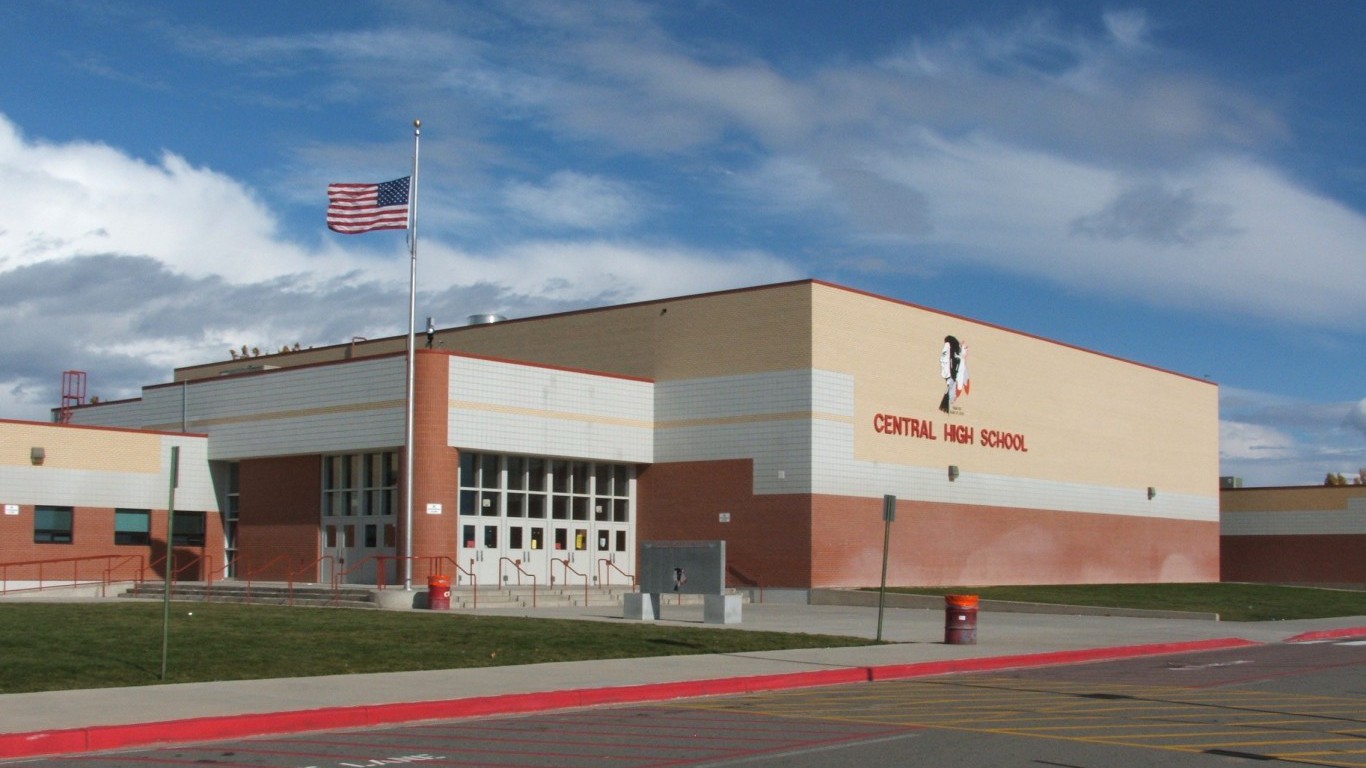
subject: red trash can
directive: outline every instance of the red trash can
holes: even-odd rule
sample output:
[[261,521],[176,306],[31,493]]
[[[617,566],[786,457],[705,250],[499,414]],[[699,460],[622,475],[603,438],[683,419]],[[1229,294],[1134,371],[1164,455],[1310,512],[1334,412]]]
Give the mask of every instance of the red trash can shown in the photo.
[[978,595],[947,595],[945,599],[946,607],[945,644],[976,644],[977,617],[979,601]]
[[445,575],[430,575],[428,579],[428,608],[432,610],[450,610],[451,585],[450,577]]

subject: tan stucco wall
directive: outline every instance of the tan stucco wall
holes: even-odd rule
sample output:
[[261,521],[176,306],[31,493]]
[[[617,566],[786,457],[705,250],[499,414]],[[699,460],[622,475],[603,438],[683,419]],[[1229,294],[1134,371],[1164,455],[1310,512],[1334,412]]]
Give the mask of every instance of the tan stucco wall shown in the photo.
[[1226,489],[1220,492],[1221,512],[1234,514],[1242,512],[1282,512],[1336,510],[1347,510],[1352,499],[1366,499],[1366,486],[1312,486]]
[[66,469],[155,474],[162,471],[162,435],[117,429],[67,427],[37,423],[8,422],[0,421],[0,466],[32,466],[31,449],[38,446],[44,449],[45,457],[41,466],[49,470]]
[[[915,465],[958,465],[962,471],[1112,487],[1155,488],[1172,492],[1216,496],[1218,468],[1218,388],[1210,383],[962,318],[833,286],[816,285],[813,313],[815,368],[851,373],[856,379],[856,456],[861,459]],[[946,386],[940,375],[939,357],[946,335],[954,335],[966,348],[971,390],[956,403],[961,413],[946,414],[937,409]],[[919,419],[937,439],[878,433],[874,418],[880,413]],[[1023,435],[1026,451],[981,446],[984,429]],[[972,445],[959,444],[945,439],[945,425],[973,429]]]
[[[507,359],[659,380],[728,375],[807,368],[810,362],[809,303],[813,284],[800,282],[708,294],[442,330],[436,334],[434,348]],[[215,377],[226,371],[257,365],[287,367],[404,351],[402,336],[292,353],[178,369],[175,380]]]

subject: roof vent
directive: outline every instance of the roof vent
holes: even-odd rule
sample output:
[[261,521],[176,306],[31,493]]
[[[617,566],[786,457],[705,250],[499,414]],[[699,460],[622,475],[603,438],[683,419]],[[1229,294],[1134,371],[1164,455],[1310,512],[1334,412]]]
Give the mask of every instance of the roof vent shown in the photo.
[[504,316],[495,314],[475,314],[467,316],[467,325],[475,325],[492,324],[504,321],[508,318]]

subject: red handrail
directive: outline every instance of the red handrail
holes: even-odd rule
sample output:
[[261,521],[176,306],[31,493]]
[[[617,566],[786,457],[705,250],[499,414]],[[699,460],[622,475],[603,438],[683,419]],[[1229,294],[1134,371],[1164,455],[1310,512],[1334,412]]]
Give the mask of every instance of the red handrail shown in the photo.
[[[163,580],[168,580],[172,585],[180,578],[180,574],[197,565],[202,561],[206,564],[206,576],[209,580],[207,584],[211,584],[212,561],[210,556],[200,553],[191,557],[184,563],[175,568],[173,572],[168,572]],[[148,567],[154,570],[159,562],[165,566],[173,550],[168,550],[168,554],[150,561]],[[171,571],[168,566],[164,571]]]
[[[100,575],[97,579],[87,578],[87,581],[96,581],[100,583],[102,592],[107,596],[107,588],[112,581],[113,571],[124,563],[137,562],[137,576],[139,580],[145,567],[143,555],[95,555],[90,556],[58,558],[0,563],[0,595],[16,592],[39,591],[60,586],[76,586],[80,583],[81,565],[85,563],[103,562],[105,566],[98,571]],[[38,586],[15,589],[9,588],[10,576],[10,568],[36,568]],[[45,584],[49,579],[48,572],[47,566],[55,566],[61,564],[71,564],[71,579],[61,578],[61,584]]]
[[[608,586],[610,583],[610,574],[613,569],[628,579],[630,586],[635,587],[635,576],[622,570],[616,563],[607,558],[600,558],[598,562],[599,586]],[[604,567],[606,565],[606,578],[603,577]]]
[[145,567],[144,562],[146,558],[142,555],[124,555],[120,556],[102,556],[122,561],[116,564],[112,561],[105,566],[101,591],[103,596],[108,596],[108,588],[114,581],[114,574],[115,570],[125,563],[131,564],[136,562],[137,566],[136,570],[138,578],[140,578]]
[[726,570],[728,574],[746,582],[758,589],[758,602],[762,603],[764,598],[764,587],[761,581],[746,574],[733,565],[728,565]]
[[441,555],[443,556],[432,556],[432,572],[439,574],[444,572],[440,566],[444,562],[449,562],[454,568],[456,573],[465,575],[469,578],[471,586],[471,608],[477,608],[477,593],[478,589],[477,580],[472,560],[470,569],[462,568],[453,557]]
[[[247,568],[242,568],[245,572],[246,592],[246,600],[251,601],[253,585],[256,575],[280,562],[287,562],[288,555],[277,555],[255,569]],[[244,557],[240,565],[247,566],[247,561]],[[240,576],[238,580],[243,580]]]
[[[426,556],[409,556],[387,555],[378,555],[376,558],[378,566],[376,585],[378,589],[383,590],[387,588],[388,584],[388,569],[385,564],[389,561],[394,561],[395,564],[405,561],[411,561],[415,562],[425,560],[432,560],[433,558]],[[428,566],[429,571],[436,565],[430,562]]]
[[526,575],[530,577],[532,581],[532,608],[536,607],[537,577],[532,573],[523,569],[519,560],[514,560],[508,557],[502,556],[499,562],[499,585],[502,586],[505,582],[503,575],[503,563],[505,561],[511,564],[518,574],[518,586],[521,586],[521,579],[522,575]]
[[[316,578],[319,571],[318,566],[325,561],[330,561],[334,559],[332,555],[324,555],[308,563],[303,564],[288,573],[288,604],[293,607],[294,587],[297,574],[310,569]],[[337,585],[337,578],[334,573],[331,586],[332,590],[332,601],[334,606],[339,605],[339,591]],[[321,584],[321,580],[315,582]]]
[[551,580],[553,585],[554,581],[553,571],[555,563],[560,563],[563,567],[565,571],[565,577],[564,581],[567,582],[568,573],[572,572],[583,577],[584,581],[585,599],[585,607],[588,603],[589,599],[589,579],[587,574],[578,571],[570,566],[568,559],[562,558],[555,558],[551,560]]
[[384,574],[388,570],[383,567],[385,561],[392,560],[396,562],[406,560],[417,561],[426,561],[426,568],[429,575],[440,575],[444,573],[444,564],[449,563],[457,574],[468,577],[472,593],[471,601],[472,607],[477,607],[477,578],[472,567],[468,570],[460,566],[458,562],[451,557],[443,555],[433,556],[411,556],[381,555],[376,557],[380,562],[380,576],[378,588],[385,589]]

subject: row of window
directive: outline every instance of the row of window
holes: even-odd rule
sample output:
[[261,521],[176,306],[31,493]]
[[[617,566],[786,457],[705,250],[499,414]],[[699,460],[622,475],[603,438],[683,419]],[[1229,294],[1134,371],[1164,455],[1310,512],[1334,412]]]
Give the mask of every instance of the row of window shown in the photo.
[[[73,507],[51,506],[36,506],[34,513],[34,543],[75,543],[75,516]],[[150,530],[151,510],[123,509],[114,509],[114,544],[147,546],[151,543]],[[174,518],[172,544],[176,546],[205,546],[205,512],[177,511]]]
[[[545,548],[546,529],[542,526],[508,525],[506,529],[506,548],[513,550],[540,550]],[[577,528],[553,527],[553,550],[566,550],[571,548],[575,551],[587,551],[589,547],[589,528]],[[597,551],[603,553],[612,551],[625,552],[627,548],[627,531],[620,529],[599,529],[597,533]],[[498,549],[501,525],[483,525],[481,545],[484,549]],[[466,523],[462,528],[462,539],[466,548],[475,549],[478,526]]]
[[610,522],[629,523],[632,472],[629,465],[469,452],[460,455],[460,515],[473,516]]
[[399,464],[397,451],[324,456],[323,461],[323,515],[335,517],[354,516],[390,515],[396,513],[398,505],[398,486]]
[[[460,515],[626,523],[630,518],[630,485],[633,473],[627,465],[469,452],[460,454]],[[326,456],[323,460],[323,515],[337,517],[394,514],[397,508],[398,452],[380,452]],[[37,506],[34,517],[34,543],[73,543],[75,538],[75,515],[72,507]],[[150,542],[150,510],[115,509],[114,544],[147,546]],[[179,546],[204,546],[205,529],[204,512],[176,512],[172,544]],[[235,549],[237,464],[233,464],[227,527],[229,549]],[[531,536],[532,548],[540,548],[540,534]]]

